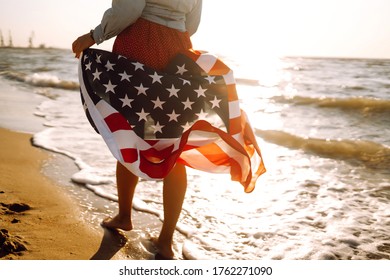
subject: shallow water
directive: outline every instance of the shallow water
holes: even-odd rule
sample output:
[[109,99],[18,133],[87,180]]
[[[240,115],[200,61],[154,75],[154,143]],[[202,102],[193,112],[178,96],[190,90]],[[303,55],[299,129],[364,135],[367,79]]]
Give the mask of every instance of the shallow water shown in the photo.
[[[192,259],[390,259],[390,126],[388,122],[390,110],[389,60],[298,58],[278,58],[272,63],[262,64],[254,59],[253,63],[232,61],[232,67],[235,72],[242,106],[248,113],[263,153],[267,171],[260,179],[254,192],[246,195],[240,185],[230,181],[229,176],[211,174],[189,170],[189,186],[178,230],[186,236],[182,249],[184,257]],[[96,194],[107,199],[107,207],[90,208],[103,216],[117,205],[111,201],[116,199],[114,160],[100,138],[89,125],[80,102],[77,78],[77,64],[70,52],[63,50],[42,50],[0,49],[0,73],[1,85],[0,97],[4,102],[3,90],[11,91],[13,87],[32,94],[29,100],[40,98],[34,115],[44,120],[44,129],[34,135],[35,144],[66,155],[74,160],[79,170],[70,177],[73,181],[82,184],[74,187],[79,196],[85,196],[85,205],[89,205],[92,196]],[[162,218],[161,182],[141,181],[137,189],[135,207],[151,215]],[[139,229],[141,238],[150,229]],[[7,112],[1,111],[2,119]],[[21,100],[26,101],[25,94]]]

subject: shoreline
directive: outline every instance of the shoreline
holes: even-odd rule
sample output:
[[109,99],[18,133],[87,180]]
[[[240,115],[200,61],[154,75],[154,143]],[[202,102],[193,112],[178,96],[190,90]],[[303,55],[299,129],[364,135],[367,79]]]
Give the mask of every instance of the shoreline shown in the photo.
[[0,260],[150,260],[154,259],[154,248],[150,240],[152,234],[157,232],[162,223],[159,219],[148,214],[133,210],[134,230],[128,232],[109,230],[100,227],[100,222],[105,215],[107,209],[117,208],[117,203],[101,198],[84,188],[80,193],[80,187],[72,185],[64,171],[59,169],[63,163],[74,164],[64,156],[31,145],[31,133],[16,132],[0,127],[0,144],[2,148],[0,159]]
[[31,134],[14,132],[0,127],[0,143],[2,147],[2,152],[0,158],[0,168],[1,172],[0,181],[1,224],[0,228],[3,234],[2,246],[0,255],[2,259],[50,260],[83,259],[89,259],[99,247],[100,238],[98,230],[90,228],[78,215],[78,206],[48,178],[42,175],[41,170],[42,164],[49,159],[49,154],[35,147],[30,144]]
[[46,97],[38,95],[4,82],[0,80],[1,95],[0,112],[0,142],[1,146],[0,165],[0,260],[16,259],[21,260],[65,260],[69,259],[80,260],[91,258],[98,251],[103,230],[86,221],[86,217],[80,215],[82,209],[70,192],[65,190],[70,184],[69,175],[63,170],[52,170],[60,156],[32,145],[31,141],[33,134],[44,129],[43,119],[34,114],[36,106],[45,101]]

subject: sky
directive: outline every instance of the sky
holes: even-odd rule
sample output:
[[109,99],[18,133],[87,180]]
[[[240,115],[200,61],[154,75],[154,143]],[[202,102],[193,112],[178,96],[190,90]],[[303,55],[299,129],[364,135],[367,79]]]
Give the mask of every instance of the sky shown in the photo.
[[[303,56],[381,58],[390,58],[390,0],[204,0],[201,25],[193,38],[194,48],[227,55],[262,56]],[[44,44],[51,47],[70,48],[73,41],[79,36],[88,32],[99,23],[104,12],[111,4],[111,0],[66,0],[62,1],[46,0],[0,0],[0,29],[7,44],[10,33],[15,46],[27,46],[29,37],[34,34],[33,45]],[[111,49],[113,39],[99,46],[105,49]]]

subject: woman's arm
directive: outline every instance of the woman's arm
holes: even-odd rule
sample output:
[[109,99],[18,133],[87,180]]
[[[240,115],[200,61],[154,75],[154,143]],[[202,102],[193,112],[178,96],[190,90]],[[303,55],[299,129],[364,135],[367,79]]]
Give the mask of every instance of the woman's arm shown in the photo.
[[74,41],[72,45],[72,49],[75,54],[75,57],[79,58],[81,52],[96,43],[99,44],[119,34],[120,32],[133,23],[140,17],[145,6],[145,0],[112,0],[112,7],[107,10],[106,11],[103,16],[101,22],[91,33],[87,33],[79,37]]
[[72,46],[72,50],[75,55],[76,58],[79,58],[81,53],[81,52],[95,44],[95,42],[93,38],[90,33],[87,33],[79,37],[73,42]]
[[146,5],[145,0],[112,0],[112,7],[105,12],[102,18],[101,22],[94,30],[93,35],[94,41],[98,44],[115,36],[119,34],[120,32],[133,23],[140,17],[145,6]]

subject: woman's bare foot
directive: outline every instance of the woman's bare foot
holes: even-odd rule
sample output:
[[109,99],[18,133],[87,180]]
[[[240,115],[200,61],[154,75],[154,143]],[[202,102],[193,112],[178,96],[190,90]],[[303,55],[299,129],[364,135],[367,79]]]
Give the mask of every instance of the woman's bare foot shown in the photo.
[[125,231],[129,231],[133,229],[132,223],[130,218],[126,217],[121,217],[118,215],[114,216],[116,217],[111,218],[109,217],[105,219],[101,222],[101,226],[106,228],[113,229],[120,229]]
[[161,244],[159,241],[160,240],[156,237],[152,237],[151,240],[154,245],[157,249],[158,251],[155,256],[156,260],[158,259],[161,260],[173,260],[175,256],[175,255],[170,245]]

